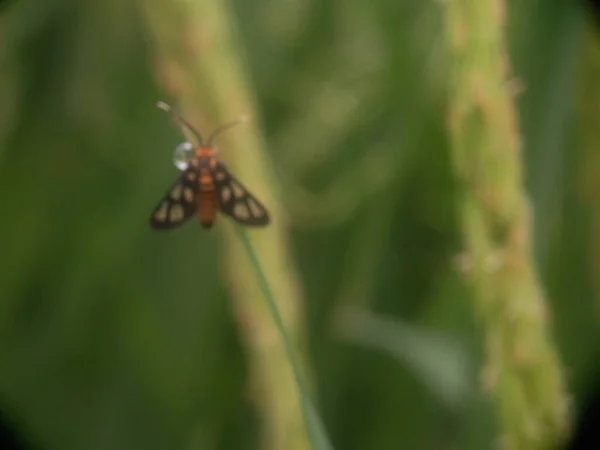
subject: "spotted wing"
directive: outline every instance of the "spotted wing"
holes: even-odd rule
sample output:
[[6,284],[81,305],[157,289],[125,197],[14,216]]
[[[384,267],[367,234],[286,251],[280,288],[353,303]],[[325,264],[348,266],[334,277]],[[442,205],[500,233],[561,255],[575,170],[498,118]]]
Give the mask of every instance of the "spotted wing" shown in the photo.
[[166,230],[178,227],[186,220],[193,215],[196,209],[198,190],[198,180],[196,171],[193,169],[188,169],[182,173],[164,197],[155,208],[150,218],[150,226],[155,229],[162,230]]
[[225,166],[219,162],[212,170],[213,179],[215,184],[220,210],[224,213],[243,225],[260,227],[269,224],[270,220],[266,209],[259,200],[255,197],[236,179],[231,174]]

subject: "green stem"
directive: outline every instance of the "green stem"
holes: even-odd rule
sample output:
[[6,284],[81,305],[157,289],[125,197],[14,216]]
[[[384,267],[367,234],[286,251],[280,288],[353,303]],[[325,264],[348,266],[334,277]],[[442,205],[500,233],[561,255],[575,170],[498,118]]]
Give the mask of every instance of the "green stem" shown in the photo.
[[566,395],[562,371],[547,326],[547,313],[543,292],[534,265],[531,247],[531,220],[528,200],[523,186],[520,133],[509,71],[509,59],[504,40],[504,2],[500,0],[454,0],[446,3],[446,27],[452,66],[449,111],[449,127],[453,163],[459,186],[458,208],[466,249],[462,259],[465,278],[472,285],[475,303],[485,333],[487,366],[484,372],[485,385],[494,400],[504,450],[545,450],[558,447],[563,442],[568,424]]
[[[592,231],[591,235],[594,273],[600,273],[600,207],[600,179],[597,175],[600,170],[600,154],[598,150],[600,146],[600,130],[597,125],[598,117],[600,117],[600,86],[597,82],[600,78],[600,33],[594,23],[589,23],[587,31],[587,38],[585,44],[585,54],[583,59],[582,78],[579,102],[582,140],[584,151],[583,164],[581,168],[584,194],[590,210]],[[594,277],[596,296],[600,300],[600,281],[599,277]],[[600,312],[600,304],[596,304],[596,310]]]
[[314,448],[320,450],[329,450],[333,448],[329,441],[327,435],[315,408],[310,398],[310,394],[303,376],[300,362],[297,356],[279,310],[275,299],[267,279],[263,271],[257,255],[252,246],[244,229],[236,225],[236,231],[251,264],[265,299],[269,311],[277,328],[284,346],[288,360],[291,366],[299,392],[302,410],[307,430]]

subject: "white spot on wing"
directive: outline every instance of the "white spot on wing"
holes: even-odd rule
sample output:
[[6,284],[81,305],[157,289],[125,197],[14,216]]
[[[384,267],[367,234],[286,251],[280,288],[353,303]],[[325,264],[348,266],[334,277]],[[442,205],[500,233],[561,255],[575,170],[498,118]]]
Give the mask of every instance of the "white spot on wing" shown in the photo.
[[179,201],[181,197],[182,192],[182,188],[181,184],[177,184],[172,190],[170,194],[171,198],[176,201]]
[[169,212],[169,218],[171,222],[180,222],[184,217],[184,210],[182,206],[178,204],[174,204],[171,208]]
[[221,193],[222,202],[224,203],[228,203],[231,199],[232,193],[230,188],[226,186],[222,188]]
[[232,189],[233,187],[234,196],[239,199],[244,197],[245,195],[245,191],[242,187],[241,185],[234,181],[231,183]]
[[259,206],[251,197],[247,201],[251,213],[253,217],[259,218],[264,216],[264,209]]
[[163,222],[167,219],[168,206],[167,202],[163,202],[159,208],[155,213],[154,215],[154,219],[158,222]]
[[249,219],[250,215],[250,213],[248,207],[243,203],[237,203],[234,207],[233,211],[234,217],[243,221]]
[[192,203],[194,198],[194,194],[191,188],[186,187],[183,192],[184,198],[187,203]]

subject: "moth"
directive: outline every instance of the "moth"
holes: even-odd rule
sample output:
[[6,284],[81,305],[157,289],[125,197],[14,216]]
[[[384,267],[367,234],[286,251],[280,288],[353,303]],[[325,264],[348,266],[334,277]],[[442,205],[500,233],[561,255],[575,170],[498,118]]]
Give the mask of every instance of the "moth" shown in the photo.
[[241,122],[240,120],[224,124],[215,129],[205,142],[199,132],[182,116],[167,104],[159,101],[158,107],[172,114],[174,120],[190,132],[197,142],[190,160],[175,182],[155,208],[150,217],[150,227],[159,230],[168,230],[178,227],[195,214],[203,228],[210,229],[216,220],[219,211],[245,226],[260,227],[268,225],[270,221],[268,212],[261,202],[239,181],[231,173],[223,163],[215,157],[215,148],[212,143],[215,137],[223,131]]

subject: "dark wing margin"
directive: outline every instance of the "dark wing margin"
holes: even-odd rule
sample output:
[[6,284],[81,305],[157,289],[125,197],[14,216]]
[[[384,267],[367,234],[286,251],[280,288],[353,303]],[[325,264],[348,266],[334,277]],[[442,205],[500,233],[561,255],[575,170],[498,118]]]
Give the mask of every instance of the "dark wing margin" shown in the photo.
[[183,172],[156,207],[152,213],[150,219],[150,224],[151,228],[159,230],[166,230],[175,228],[183,224],[187,219],[193,215],[196,209],[198,188],[198,175],[194,169],[188,169]]
[[269,214],[266,209],[260,201],[249,192],[247,188],[234,178],[228,170],[222,163],[218,162],[212,170],[212,174],[216,188],[219,205],[221,211],[243,225],[256,227],[267,226],[270,222]]

